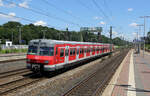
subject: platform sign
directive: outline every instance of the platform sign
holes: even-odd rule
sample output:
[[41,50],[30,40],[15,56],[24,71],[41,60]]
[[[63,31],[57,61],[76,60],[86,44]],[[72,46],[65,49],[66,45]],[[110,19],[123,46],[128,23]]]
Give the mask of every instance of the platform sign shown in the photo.
[[82,27],[81,26],[80,31],[84,31],[97,32],[102,32],[102,27]]

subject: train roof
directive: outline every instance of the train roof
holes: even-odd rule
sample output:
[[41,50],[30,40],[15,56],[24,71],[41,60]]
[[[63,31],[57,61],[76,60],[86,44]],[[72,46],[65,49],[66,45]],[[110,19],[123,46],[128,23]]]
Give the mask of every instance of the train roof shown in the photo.
[[105,45],[109,45],[111,44],[102,43],[98,43],[88,42],[84,42],[70,41],[66,41],[58,40],[44,39],[34,39],[36,40],[31,40],[29,44],[30,45],[31,45],[35,42],[44,42],[48,44],[49,45],[62,44],[85,44],[86,46],[86,44],[90,45],[97,44]]

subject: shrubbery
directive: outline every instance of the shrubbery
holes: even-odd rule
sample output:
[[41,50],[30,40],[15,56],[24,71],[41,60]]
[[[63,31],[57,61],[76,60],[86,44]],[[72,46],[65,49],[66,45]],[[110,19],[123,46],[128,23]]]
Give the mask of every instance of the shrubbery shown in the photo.
[[0,48],[0,54],[15,53],[20,53],[18,52],[25,53],[27,52],[27,49],[7,49],[1,50]]

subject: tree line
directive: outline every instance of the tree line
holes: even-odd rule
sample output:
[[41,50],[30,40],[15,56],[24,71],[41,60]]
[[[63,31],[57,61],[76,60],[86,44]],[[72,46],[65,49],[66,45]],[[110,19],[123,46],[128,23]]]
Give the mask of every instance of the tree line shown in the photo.
[[[33,39],[42,39],[44,36],[46,39],[63,40],[74,41],[91,42],[99,42],[98,39],[98,35],[87,31],[78,31],[80,32],[75,31],[71,31],[65,30],[67,31],[62,30],[58,30],[54,28],[50,28],[45,26],[36,26],[33,24],[28,24],[24,25],[19,22],[10,21],[2,25],[0,25],[0,38],[2,42],[1,41],[2,45],[7,40],[13,41],[13,44],[19,44],[19,31],[21,31],[21,44],[28,44],[29,41]],[[101,36],[102,40],[101,43],[108,43],[112,42],[113,44],[121,46],[125,44],[126,43],[130,43],[126,41],[121,39],[122,38],[117,37],[112,40],[109,40],[111,39],[103,35]],[[44,35],[45,33],[45,37]]]

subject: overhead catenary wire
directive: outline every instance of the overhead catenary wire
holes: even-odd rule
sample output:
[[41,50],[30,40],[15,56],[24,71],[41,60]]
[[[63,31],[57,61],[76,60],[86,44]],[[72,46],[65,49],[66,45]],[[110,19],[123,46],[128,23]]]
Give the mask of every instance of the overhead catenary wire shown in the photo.
[[59,11],[71,16],[72,17],[76,19],[90,24],[89,22],[84,20],[77,16],[61,8],[60,8],[49,2],[47,1],[49,0],[41,0],[41,1],[50,6],[58,10],[59,10]]
[[110,14],[111,18],[113,16],[112,12],[109,6],[108,5],[106,0],[102,0],[104,1],[104,5],[108,10]]
[[102,9],[96,2],[95,0],[92,0],[93,4],[96,6],[99,11],[99,13],[102,13],[105,18],[109,21],[111,22],[109,18]]
[[[80,0],[76,0],[80,5],[89,10],[87,11],[90,12],[94,14],[96,13],[90,8],[90,7],[85,4]],[[99,13],[98,12],[98,14],[99,14]]]
[[[0,12],[1,15],[4,15],[9,17],[13,17],[19,19],[23,19],[21,20],[27,21],[31,23],[35,23],[36,21],[25,18],[16,16],[13,16],[3,12]],[[53,28],[61,28],[59,27],[55,27],[51,25],[48,24],[45,26]]]
[[61,21],[67,23],[78,26],[79,27],[81,27],[80,24],[75,23],[71,21],[66,20],[62,18],[58,17],[48,14],[44,13],[40,11],[35,10],[30,8],[23,7],[16,3],[15,3],[7,0],[3,1],[9,3],[14,4],[18,7],[20,7],[30,11],[44,16],[49,17],[53,19]]

